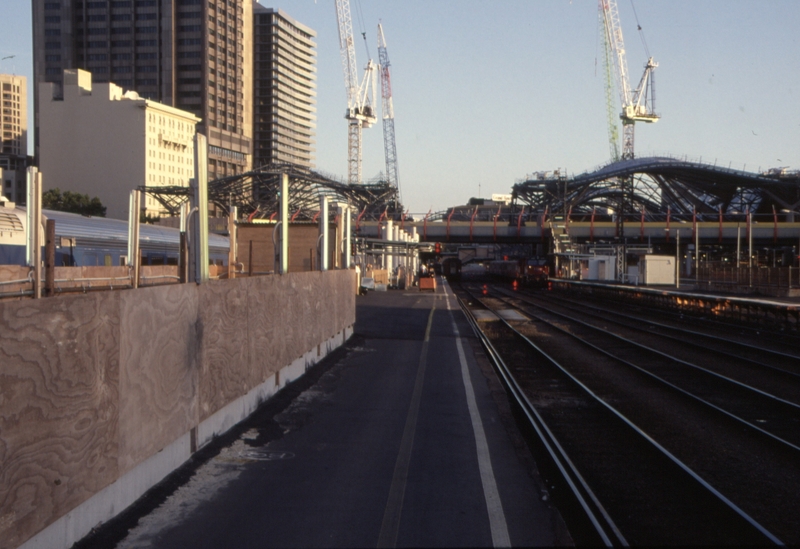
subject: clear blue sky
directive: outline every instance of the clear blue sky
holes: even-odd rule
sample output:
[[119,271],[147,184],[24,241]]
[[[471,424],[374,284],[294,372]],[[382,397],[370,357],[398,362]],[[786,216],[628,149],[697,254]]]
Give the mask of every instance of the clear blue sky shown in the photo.
[[[359,66],[368,59],[360,34],[365,29],[371,54],[377,60],[376,33],[378,19],[382,20],[391,58],[400,180],[403,202],[413,214],[464,203],[472,196],[509,192],[515,181],[535,171],[566,169],[570,174],[583,172],[608,161],[609,154],[596,0],[351,0]],[[635,0],[635,8],[651,54],[660,65],[656,72],[656,108],[663,118],[655,125],[636,125],[637,156],[667,153],[754,171],[779,166],[800,169],[800,6],[797,0]],[[279,8],[317,32],[318,57],[317,168],[346,178],[347,123],[343,118],[346,102],[333,0],[262,0],[263,6]],[[3,10],[3,31],[0,35],[0,56],[17,55],[0,63],[0,70],[31,76],[30,2],[21,0],[5,0]],[[632,82],[637,84],[646,59],[630,0],[618,0]],[[371,178],[384,169],[381,122],[364,132],[364,177]]]

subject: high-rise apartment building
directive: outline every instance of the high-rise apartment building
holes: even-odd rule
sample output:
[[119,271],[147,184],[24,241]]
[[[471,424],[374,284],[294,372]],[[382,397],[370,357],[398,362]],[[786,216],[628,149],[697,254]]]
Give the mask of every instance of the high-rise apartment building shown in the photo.
[[297,22],[281,10],[272,10],[255,3],[254,8],[254,111],[253,126],[254,134],[253,165],[257,167],[272,162],[286,162],[310,168],[314,168],[316,73],[315,31]]
[[27,142],[28,138],[27,125],[27,84],[26,77],[6,74],[0,74],[0,92],[1,96],[0,107],[0,193],[15,202],[25,203],[26,193],[25,169],[27,165]]
[[[192,113],[201,119],[197,129],[209,139],[209,180],[249,170],[252,165],[252,62],[253,0],[33,0],[34,78],[38,95],[38,83],[51,82],[56,85],[56,95],[63,87],[63,69],[84,69],[91,72],[94,83],[112,82],[143,97]],[[39,97],[35,101],[34,124],[39,127]]]

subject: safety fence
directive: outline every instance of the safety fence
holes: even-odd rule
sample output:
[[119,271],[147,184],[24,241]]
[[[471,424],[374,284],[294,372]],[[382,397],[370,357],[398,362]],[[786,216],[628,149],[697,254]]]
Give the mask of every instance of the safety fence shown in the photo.
[[800,290],[800,270],[796,267],[747,267],[701,266],[697,271],[693,281],[690,277],[686,282],[695,284],[699,289],[706,288],[722,289],[727,288],[738,293],[756,293],[768,295],[784,295],[790,290]]

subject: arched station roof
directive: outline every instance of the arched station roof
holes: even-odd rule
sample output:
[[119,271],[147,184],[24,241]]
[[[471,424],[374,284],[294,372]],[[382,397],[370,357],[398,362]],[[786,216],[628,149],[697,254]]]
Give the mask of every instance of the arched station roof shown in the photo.
[[753,213],[771,213],[773,207],[778,211],[800,212],[800,173],[777,169],[762,173],[754,173],[668,157],[643,157],[613,162],[595,170],[571,177],[545,177],[523,181],[513,186],[513,196],[516,203],[528,207],[534,212],[562,212],[571,208],[574,213],[589,212],[596,208],[619,210],[621,205],[624,213],[639,213],[643,208],[646,214],[657,216],[670,210],[676,218],[691,216],[695,210],[699,217],[717,215],[720,209],[727,214],[741,213],[749,209]]
[[[319,209],[320,196],[328,196],[332,201],[347,202],[359,212],[364,212],[364,219],[376,219],[387,210],[389,214],[402,213],[396,188],[383,181],[353,185],[340,182],[309,169],[290,164],[271,164],[245,173],[226,177],[209,182],[208,189],[208,200],[224,211],[231,205],[238,207],[241,217],[268,218],[278,211],[280,185],[283,174],[289,174],[289,212],[299,220],[311,220]],[[178,215],[181,204],[188,200],[191,193],[191,188],[178,186],[162,187],[143,187],[139,189],[153,196],[173,215]]]

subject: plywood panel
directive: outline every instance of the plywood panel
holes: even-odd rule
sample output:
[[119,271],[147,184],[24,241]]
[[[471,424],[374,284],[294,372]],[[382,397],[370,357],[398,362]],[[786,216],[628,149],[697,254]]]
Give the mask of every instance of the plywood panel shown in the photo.
[[117,478],[118,379],[119,375],[119,293],[107,293],[5,303],[0,308],[0,480],[0,548],[14,547],[112,482]]
[[253,368],[259,377],[259,383],[264,381],[290,362],[290,356],[285,345],[287,330],[280,312],[284,305],[283,294],[280,290],[284,277],[276,276],[264,276],[247,280],[247,290],[249,298],[248,308],[249,350]]
[[198,378],[196,325],[198,294],[197,286],[192,283],[122,292],[121,311],[120,372],[120,474],[126,472],[163,448],[197,424],[198,418],[197,402]]
[[247,308],[249,297],[247,290],[249,279],[239,280],[234,279],[211,282],[198,287],[199,296],[197,333],[200,356],[200,407],[199,412],[201,421],[231,401],[245,394],[254,386],[253,379],[256,377],[250,368],[248,343],[249,333]]

